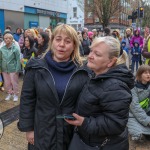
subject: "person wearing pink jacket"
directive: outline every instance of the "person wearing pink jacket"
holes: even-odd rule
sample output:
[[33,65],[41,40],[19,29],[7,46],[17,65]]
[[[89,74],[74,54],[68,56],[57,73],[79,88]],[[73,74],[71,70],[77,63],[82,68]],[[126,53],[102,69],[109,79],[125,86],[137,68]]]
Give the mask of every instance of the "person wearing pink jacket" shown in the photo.
[[[134,46],[135,41],[139,43],[139,46],[142,52],[143,44],[143,38],[140,34],[140,30],[136,29],[134,32],[134,34],[130,41],[130,45],[132,49]],[[140,57],[140,61],[139,62],[141,66],[142,64],[141,55]]]

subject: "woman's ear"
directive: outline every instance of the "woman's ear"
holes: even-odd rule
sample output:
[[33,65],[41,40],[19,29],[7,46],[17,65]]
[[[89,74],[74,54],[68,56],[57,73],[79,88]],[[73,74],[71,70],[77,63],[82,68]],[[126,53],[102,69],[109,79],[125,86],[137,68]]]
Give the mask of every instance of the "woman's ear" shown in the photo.
[[115,63],[116,65],[117,59],[116,57],[112,57],[114,58],[110,59],[110,63],[106,66],[109,68],[113,66],[114,66]]

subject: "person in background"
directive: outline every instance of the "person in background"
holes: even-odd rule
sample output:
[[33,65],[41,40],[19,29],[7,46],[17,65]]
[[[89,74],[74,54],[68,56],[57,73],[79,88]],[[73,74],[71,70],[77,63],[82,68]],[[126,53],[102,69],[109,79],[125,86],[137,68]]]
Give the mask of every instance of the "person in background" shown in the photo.
[[10,100],[13,96],[13,101],[18,101],[19,97],[18,98],[19,90],[19,83],[18,79],[19,71],[21,70],[20,59],[20,51],[18,47],[13,43],[13,35],[9,33],[5,33],[4,36],[5,46],[1,47],[0,50],[0,73],[1,71],[3,76],[4,82],[4,86],[8,94],[5,98],[6,101]]
[[141,65],[138,70],[136,74],[136,82],[134,88],[131,90],[132,94],[132,101],[130,107],[130,111],[129,115],[128,124],[127,123],[129,134],[131,135],[131,139],[135,141],[141,141],[145,139],[144,135],[150,135],[150,97],[150,66],[146,65]]
[[84,31],[82,31],[82,39],[83,37],[82,46],[84,51],[84,55],[87,56],[89,54],[90,50],[89,45],[90,47],[90,40],[88,38],[88,34]]
[[[13,42],[19,49],[21,52],[19,44],[18,43],[18,42],[13,39]],[[0,48],[6,45],[5,40],[3,40],[0,44]],[[4,35],[8,33],[11,34],[12,34],[12,32],[8,30],[5,30],[3,36],[4,38]]]
[[149,36],[148,36],[143,49],[142,54],[142,55],[145,59],[146,57],[145,64],[150,65],[150,33]]
[[38,48],[38,31],[35,29],[28,29],[26,34],[31,37],[34,38],[34,44],[35,48]]
[[20,36],[22,33],[22,32],[21,28],[17,28],[16,31],[16,32],[13,36],[15,41],[17,41],[18,42],[20,38]]
[[27,140],[30,144],[28,149],[45,150],[67,150],[71,139],[73,135],[73,127],[67,123],[62,119],[57,118],[58,115],[63,114],[70,114],[74,112],[76,107],[77,99],[83,87],[89,78],[89,74],[87,69],[83,67],[83,62],[80,56],[79,51],[79,42],[78,38],[77,33],[74,28],[66,24],[62,24],[55,28],[52,35],[50,48],[48,52],[40,59],[31,59],[27,65],[21,94],[20,111],[18,127],[21,132],[26,132],[26,136]]
[[135,40],[134,45],[131,51],[132,57],[132,68],[131,69],[133,74],[134,72],[134,67],[136,64],[136,72],[138,70],[138,66],[140,62],[140,57],[141,59],[140,54],[141,56],[141,50],[139,44],[139,43],[140,42],[136,41]]
[[111,32],[110,28],[107,27],[105,28],[103,34],[104,32],[104,36],[111,36]]
[[12,29],[10,25],[9,25],[8,25],[5,30],[9,30],[11,33]]
[[77,33],[79,40],[79,46],[80,56],[84,57],[84,51],[82,45],[83,40],[81,32],[77,32]]
[[[134,32],[134,34],[131,39],[130,41],[130,45],[132,49],[134,46],[134,42],[137,41],[138,41],[140,49],[141,49],[141,53],[142,53],[143,43],[143,38],[140,34],[140,30],[136,29]],[[140,61],[139,62],[141,66],[142,64],[142,59],[140,54]]]
[[74,135],[70,145],[69,150],[96,150],[100,149],[105,150],[127,150],[129,149],[127,125],[128,118],[129,112],[129,108],[131,101],[132,96],[130,91],[134,86],[134,79],[133,74],[129,71],[125,65],[124,52],[121,55],[120,50],[120,42],[116,39],[110,36],[106,36],[95,39],[90,47],[91,51],[88,57],[88,61],[87,65],[94,73],[88,82],[87,82],[78,98],[78,103],[76,113],[72,113],[76,120],[70,120],[64,119],[70,124],[76,126]]
[[126,41],[124,40],[122,40],[121,44],[121,48],[126,51],[127,55],[129,52],[129,51],[126,45]]
[[88,28],[84,27],[83,30],[85,32],[88,34]]
[[37,54],[40,59],[46,51],[48,47],[49,43],[49,35],[48,34],[44,32],[40,32],[38,36],[38,49]]
[[52,33],[50,29],[46,29],[45,32],[46,33],[49,35],[49,41],[51,39]]
[[97,38],[97,30],[95,29],[92,30],[93,34],[93,39]]
[[131,61],[132,63],[131,58],[132,58],[131,51],[130,41],[132,37],[132,30],[129,28],[127,28],[125,32],[125,36],[123,37],[122,41],[125,41],[126,42],[126,46],[128,49],[128,54],[130,69],[131,67]]
[[124,40],[122,40],[121,45],[121,50],[125,51],[126,55],[126,65],[129,70],[130,65],[129,67],[129,56],[128,58],[129,54],[128,56],[129,51],[127,47],[126,46],[126,41]]
[[22,60],[21,58],[21,63],[23,67],[24,69],[29,59],[39,56],[37,54],[37,50],[34,46],[34,39],[32,37],[28,36],[26,37],[25,38],[25,45],[23,49],[22,48],[21,52],[23,56]]
[[120,36],[120,32],[119,29],[115,29],[112,33],[113,36],[121,42],[121,40],[122,40]]
[[92,44],[93,38],[93,34],[94,36],[93,32],[89,31],[88,33],[88,37],[90,41],[90,46]]

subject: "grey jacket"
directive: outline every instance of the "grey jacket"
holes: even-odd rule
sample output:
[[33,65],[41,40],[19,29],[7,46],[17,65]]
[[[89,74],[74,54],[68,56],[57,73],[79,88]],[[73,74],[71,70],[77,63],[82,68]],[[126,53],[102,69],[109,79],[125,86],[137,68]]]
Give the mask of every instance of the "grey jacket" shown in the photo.
[[143,109],[140,105],[139,102],[148,97],[150,93],[150,85],[146,90],[144,89],[139,88],[135,87],[131,90],[132,94],[132,101],[130,106],[130,110],[129,117],[134,118],[144,126],[145,126],[149,125],[147,124],[150,123],[150,116],[149,116],[145,113],[148,112],[150,109],[150,105],[149,108],[147,110]]

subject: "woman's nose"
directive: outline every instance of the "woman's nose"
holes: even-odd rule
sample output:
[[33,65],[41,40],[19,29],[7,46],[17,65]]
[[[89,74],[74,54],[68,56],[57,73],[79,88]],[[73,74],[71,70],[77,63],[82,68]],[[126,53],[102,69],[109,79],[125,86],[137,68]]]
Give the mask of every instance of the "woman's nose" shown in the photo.
[[60,42],[61,47],[62,45],[63,47],[65,43],[62,39]]

